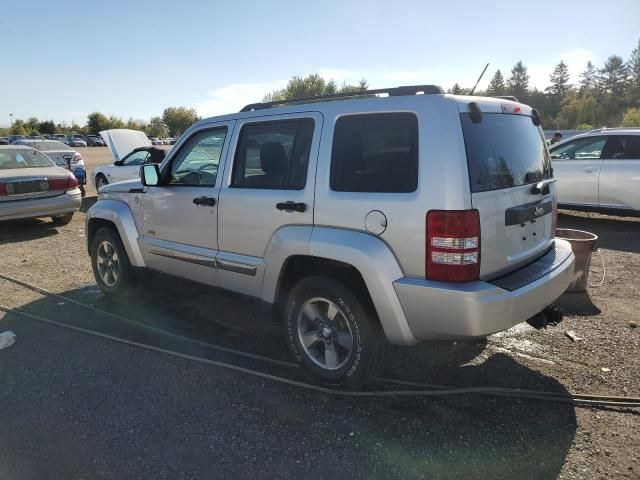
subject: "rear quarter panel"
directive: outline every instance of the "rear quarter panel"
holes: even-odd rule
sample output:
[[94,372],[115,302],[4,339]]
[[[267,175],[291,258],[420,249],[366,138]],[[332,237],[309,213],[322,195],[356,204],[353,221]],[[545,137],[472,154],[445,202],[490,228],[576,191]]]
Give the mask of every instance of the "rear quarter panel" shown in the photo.
[[[425,277],[426,214],[431,209],[466,209],[471,207],[465,151],[458,109],[455,102],[443,95],[419,95],[404,97],[398,97],[386,102],[359,100],[355,110],[352,102],[336,102],[323,111],[325,122],[320,148],[316,184],[316,198],[313,225],[365,231],[365,217],[373,210],[381,211],[387,217],[387,229],[377,237],[389,246],[407,276]],[[341,192],[330,190],[330,170],[335,122],[343,115],[378,113],[384,112],[411,112],[418,118],[419,179],[416,191],[409,193]]]

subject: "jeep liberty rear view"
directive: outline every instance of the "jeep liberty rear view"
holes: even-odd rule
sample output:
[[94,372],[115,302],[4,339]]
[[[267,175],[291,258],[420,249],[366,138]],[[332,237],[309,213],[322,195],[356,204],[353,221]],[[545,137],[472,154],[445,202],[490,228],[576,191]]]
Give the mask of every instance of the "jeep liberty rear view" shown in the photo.
[[248,105],[239,113],[202,120],[189,127],[161,164],[143,165],[140,179],[105,185],[87,215],[87,241],[97,283],[106,295],[122,296],[141,283],[140,270],[154,270],[244,295],[281,325],[294,358],[319,382],[354,388],[373,378],[383,362],[386,344],[411,345],[424,341],[480,338],[509,328],[543,311],[562,294],[573,278],[574,258],[568,243],[555,238],[556,192],[549,156],[536,110],[515,101],[499,98],[445,95],[439,87],[428,85],[334,95],[336,99],[325,97]]

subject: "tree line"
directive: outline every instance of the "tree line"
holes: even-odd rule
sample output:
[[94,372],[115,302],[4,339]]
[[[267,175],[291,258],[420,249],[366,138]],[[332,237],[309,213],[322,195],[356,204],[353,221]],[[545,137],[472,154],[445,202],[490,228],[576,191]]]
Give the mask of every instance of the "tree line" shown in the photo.
[[[534,87],[530,88],[527,68],[522,61],[518,61],[509,72],[509,76],[505,78],[501,70],[497,70],[491,80],[486,91],[475,93],[479,95],[495,96],[510,95],[515,96],[518,100],[536,108],[541,112],[544,129],[586,129],[621,126],[640,127],[640,40],[626,62],[620,55],[610,55],[601,67],[597,67],[589,60],[580,76],[580,82],[576,85],[571,84],[568,66],[561,60],[555,67],[549,78],[549,85],[542,91]],[[456,94],[465,94],[469,90],[456,83],[448,92]]]
[[0,136],[19,135],[27,135],[34,136],[59,133],[66,134],[74,133],[88,135],[97,135],[100,131],[118,128],[125,128],[144,131],[148,136],[167,137],[178,137],[192,124],[200,119],[195,109],[184,107],[167,107],[160,116],[152,117],[148,122],[131,118],[125,121],[113,115],[108,116],[100,112],[93,112],[88,115],[85,125],[73,124],[69,125],[57,123],[51,120],[40,121],[37,117],[32,117],[26,120],[16,119],[9,128],[0,128]]

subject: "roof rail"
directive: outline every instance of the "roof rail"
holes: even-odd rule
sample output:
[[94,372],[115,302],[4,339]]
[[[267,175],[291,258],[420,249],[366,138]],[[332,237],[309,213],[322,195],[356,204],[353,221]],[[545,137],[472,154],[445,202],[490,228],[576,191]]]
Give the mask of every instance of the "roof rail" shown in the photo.
[[496,96],[492,98],[494,98],[503,99],[512,101],[516,102],[520,102],[519,101],[515,96]]
[[585,133],[592,133],[604,131],[619,130],[640,130],[640,127],[601,127],[603,128],[599,128],[591,130]]
[[369,96],[386,93],[390,96],[396,96],[415,95],[419,93],[425,94],[443,94],[444,90],[440,86],[432,85],[417,85],[413,86],[404,86],[389,88],[366,90],[361,90],[323,95],[311,96],[266,102],[249,104],[242,108],[240,112],[265,109],[276,106],[305,103],[309,103],[326,100],[342,98],[348,98],[365,96]]

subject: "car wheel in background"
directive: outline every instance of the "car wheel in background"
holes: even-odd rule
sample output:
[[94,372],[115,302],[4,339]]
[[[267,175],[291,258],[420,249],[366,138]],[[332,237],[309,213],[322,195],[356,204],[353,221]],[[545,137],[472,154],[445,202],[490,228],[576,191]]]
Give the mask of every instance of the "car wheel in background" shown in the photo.
[[285,311],[285,331],[287,342],[297,362],[317,379],[326,384],[337,385],[349,388],[355,388],[365,383],[374,377],[382,363],[386,342],[384,334],[375,315],[370,312],[351,291],[342,284],[330,278],[322,276],[311,276],[301,280],[290,292]]
[[95,180],[96,190],[100,191],[99,190],[99,189],[105,186],[109,183],[106,177],[102,174],[98,174]]
[[73,217],[73,213],[69,213],[64,215],[52,217],[53,224],[56,226],[64,226],[70,223]]
[[131,288],[134,284],[134,272],[130,264],[126,251],[118,234],[112,228],[106,227],[102,227],[96,233],[91,244],[91,261],[95,279],[97,284],[102,291],[106,294],[113,297],[119,297],[131,293]]

